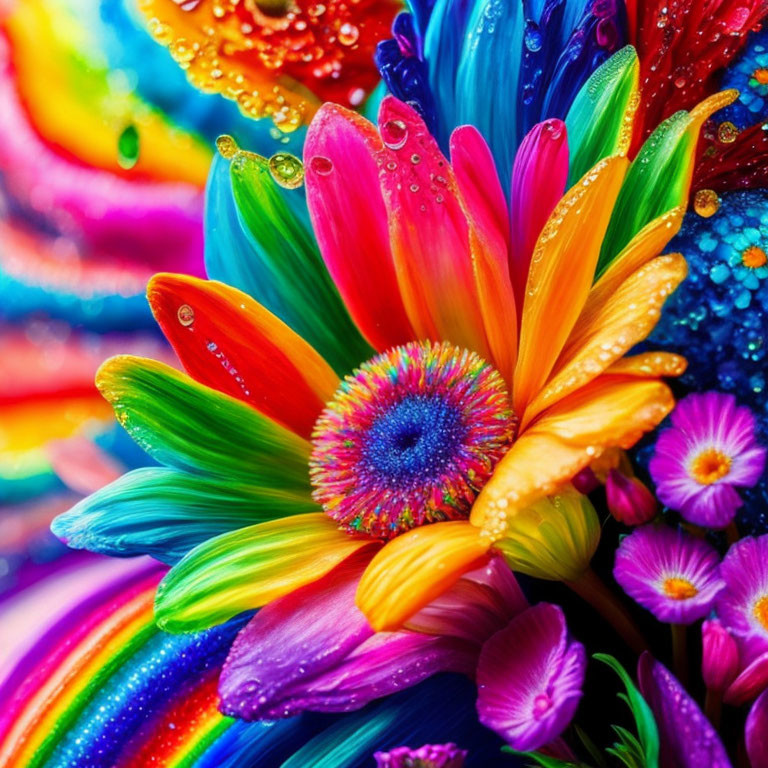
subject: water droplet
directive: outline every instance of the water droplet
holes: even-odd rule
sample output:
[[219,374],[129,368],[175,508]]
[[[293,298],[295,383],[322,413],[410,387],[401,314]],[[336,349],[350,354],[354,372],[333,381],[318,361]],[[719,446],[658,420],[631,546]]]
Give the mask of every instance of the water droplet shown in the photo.
[[408,130],[406,124],[400,120],[391,120],[384,123],[381,127],[381,134],[384,144],[389,148],[393,150],[398,150],[403,147],[406,142],[408,135]]
[[117,146],[118,154],[118,163],[122,168],[129,169],[135,166],[138,161],[139,156],[140,144],[139,134],[135,125],[129,124],[121,133],[118,138]]
[[180,324],[186,327],[191,325],[194,321],[194,310],[189,304],[182,304],[177,311],[177,318]]
[[736,126],[731,121],[725,121],[718,126],[717,134],[719,142],[726,143],[733,143],[736,139],[739,132]]
[[415,153],[411,155],[410,160],[412,164],[417,164],[421,161],[421,156]]
[[296,189],[302,185],[304,177],[304,167],[301,161],[293,155],[288,153],[277,153],[269,159],[268,167],[273,178],[280,186],[289,189]]
[[358,27],[348,22],[346,22],[339,27],[338,39],[341,44],[347,46],[352,46],[359,40],[359,31]]
[[221,135],[216,140],[216,146],[217,150],[222,157],[226,159],[231,159],[238,153],[239,148],[234,138],[228,135]]
[[524,44],[527,49],[532,52],[537,52],[542,48],[543,38],[541,32],[537,24],[531,20],[527,20],[524,35]]
[[325,176],[329,175],[333,169],[333,162],[327,157],[318,155],[311,158],[309,164],[312,171],[320,175]]
[[176,62],[181,64],[188,63],[194,59],[196,55],[196,53],[191,43],[187,40],[183,38],[178,38],[171,43],[169,47],[169,51]]
[[718,211],[720,204],[720,200],[716,192],[711,189],[701,189],[696,192],[694,198],[694,209],[697,214],[704,218],[708,218],[712,216]]

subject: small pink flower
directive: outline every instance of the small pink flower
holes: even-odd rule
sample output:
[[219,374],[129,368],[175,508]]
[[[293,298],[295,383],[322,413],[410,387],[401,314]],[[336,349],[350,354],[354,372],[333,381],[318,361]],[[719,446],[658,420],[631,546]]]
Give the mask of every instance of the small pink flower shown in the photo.
[[396,748],[387,752],[376,752],[374,756],[376,763],[376,768],[416,768],[420,766],[427,768],[463,768],[465,759],[468,751],[460,749],[453,743],[439,745],[425,745],[417,749],[413,749],[404,746]]
[[735,396],[716,392],[689,395],[679,402],[671,415],[672,427],[663,431],[658,438],[649,470],[656,486],[657,497],[665,504],[678,512],[689,522],[716,529],[724,528],[731,522],[742,501],[735,488],[754,486],[762,475],[766,459],[766,449],[757,443],[755,435],[755,417],[749,408],[737,405]]
[[611,469],[607,475],[606,486],[606,492],[608,508],[614,518],[628,526],[635,526],[650,522],[656,516],[658,505],[656,499],[641,481],[635,477],[629,477],[615,469]]
[[702,630],[702,676],[708,689],[719,692],[724,691],[736,677],[739,669],[739,650],[735,639],[718,619],[703,621]]

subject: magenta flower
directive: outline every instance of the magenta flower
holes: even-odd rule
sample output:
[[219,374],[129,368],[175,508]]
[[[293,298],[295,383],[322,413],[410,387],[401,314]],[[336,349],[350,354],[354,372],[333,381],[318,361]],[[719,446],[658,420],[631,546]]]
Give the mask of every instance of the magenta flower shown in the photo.
[[719,575],[719,558],[716,551],[704,541],[677,530],[664,526],[647,525],[639,528],[623,539],[617,551],[613,573],[616,580],[628,595],[648,610],[660,621],[677,624],[689,624],[709,613],[718,595],[725,585]]
[[672,427],[663,431],[657,441],[649,469],[656,486],[657,497],[665,504],[678,512],[689,522],[716,529],[724,528],[732,521],[742,501],[735,488],[755,486],[765,467],[766,449],[758,444],[755,437],[755,418],[749,407],[737,406],[735,396],[716,392],[689,395],[678,403],[671,415]]
[[459,749],[455,744],[449,743],[442,745],[425,745],[417,749],[413,749],[406,747],[401,747],[385,752],[378,752],[373,755],[376,760],[376,768],[417,768],[421,767],[428,768],[463,768],[465,759],[468,751]]
[[438,672],[458,672],[473,677],[483,643],[528,605],[507,565],[495,559],[487,567],[465,575],[456,585],[413,617],[402,631],[376,633],[354,603],[356,588],[369,557],[352,557],[321,579],[275,601],[260,610],[236,638],[222,672],[219,685],[222,713],[248,720],[274,719],[292,716],[304,711],[342,712],[358,709],[372,700],[416,684]]
[[751,768],[768,768],[768,690],[766,690],[756,700],[750,710],[745,727],[745,744]]
[[735,633],[744,636],[755,635],[768,651],[768,533],[759,537],[745,537],[731,546],[720,567],[720,574],[726,585],[726,589],[719,595],[717,603],[717,612],[723,623]]
[[478,699],[477,704],[480,721],[501,736],[515,749],[524,751],[539,749],[556,739],[570,723],[581,699],[586,667],[585,647],[569,637],[563,613],[559,606],[541,603],[523,612],[484,644],[477,669]]
[[640,690],[654,714],[659,732],[660,744],[659,768],[732,768],[727,754],[715,730],[679,681],[646,651],[638,662],[638,678]]

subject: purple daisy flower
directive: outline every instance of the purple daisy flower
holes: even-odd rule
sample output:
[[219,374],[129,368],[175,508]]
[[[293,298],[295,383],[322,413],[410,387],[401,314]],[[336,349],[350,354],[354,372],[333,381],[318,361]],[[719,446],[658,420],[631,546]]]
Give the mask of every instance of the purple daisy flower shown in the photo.
[[648,525],[639,528],[623,539],[616,553],[613,576],[627,594],[648,610],[660,621],[677,624],[689,624],[709,613],[718,595],[725,585],[719,574],[719,558],[717,552],[705,541],[665,526]]
[[689,395],[678,403],[671,415],[672,427],[663,431],[657,441],[654,455],[649,464],[649,471],[656,485],[657,496],[664,504],[678,511],[689,522],[712,528],[724,528],[731,522],[742,501],[735,488],[755,486],[765,467],[766,449],[758,444],[755,437],[755,417],[749,408],[737,405],[735,396],[716,392]]
[[387,752],[378,752],[373,755],[376,760],[376,768],[463,768],[465,759],[468,751],[460,749],[453,743],[439,745],[425,745],[417,749],[412,749],[408,747],[399,747]]
[[768,651],[768,534],[758,537],[745,537],[731,546],[720,567],[720,573],[726,585],[726,589],[719,595],[717,603],[717,612],[723,624],[736,634],[745,637],[751,637]]
[[486,642],[481,653],[477,670],[478,696],[477,706],[481,722],[504,738],[514,749],[525,751],[539,749],[556,739],[570,723],[581,699],[586,667],[585,649],[579,642],[570,639],[563,613],[559,606],[541,603],[523,612]]

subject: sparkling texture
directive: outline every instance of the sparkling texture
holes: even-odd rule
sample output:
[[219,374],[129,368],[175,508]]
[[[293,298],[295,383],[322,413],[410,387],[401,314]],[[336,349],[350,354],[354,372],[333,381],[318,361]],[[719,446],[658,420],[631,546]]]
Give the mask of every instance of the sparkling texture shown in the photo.
[[[690,390],[716,389],[736,394],[740,403],[749,406],[757,416],[757,440],[764,445],[768,443],[768,403],[764,397],[768,345],[768,266],[749,268],[744,265],[744,252],[751,247],[768,249],[768,191],[756,190],[723,193],[719,210],[710,218],[688,215],[680,233],[668,248],[684,253],[689,267],[689,276],[665,305],[660,322],[649,339],[650,346],[684,354],[688,361],[688,368],[679,381]],[[741,530],[756,533],[768,532],[768,482],[764,474],[757,486],[742,492],[744,504],[735,519]],[[650,452],[642,452],[641,461],[648,459]]]
[[310,471],[315,497],[329,515],[351,531],[387,539],[421,524],[467,517],[476,496],[511,443],[516,425],[505,384],[501,376],[478,356],[445,343],[414,342],[375,357],[346,378],[315,426]]

